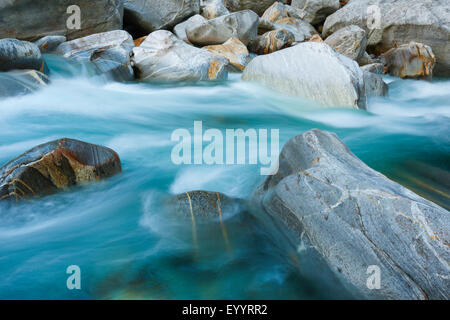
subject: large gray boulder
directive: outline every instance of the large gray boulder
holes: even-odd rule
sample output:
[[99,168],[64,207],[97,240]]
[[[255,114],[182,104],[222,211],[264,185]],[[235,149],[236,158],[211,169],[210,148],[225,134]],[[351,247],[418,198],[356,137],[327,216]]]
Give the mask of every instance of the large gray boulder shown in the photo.
[[186,27],[191,24],[200,24],[208,20],[201,15],[198,14],[191,17],[185,21],[176,25],[173,30],[173,33],[180,39],[186,42],[186,43],[190,43],[187,37],[186,31]]
[[[285,145],[280,155],[278,173],[268,178],[257,190],[254,198],[274,220],[288,228],[293,245],[301,245],[320,254],[344,284],[362,298],[389,299],[450,299],[450,251],[449,247],[450,213],[446,210],[412,192],[370,168],[357,158],[334,134],[318,130],[312,130],[293,138]],[[370,277],[378,267],[380,272],[380,289],[375,289],[367,284],[376,285]]]
[[33,69],[45,73],[49,72],[48,71],[46,64],[37,45],[27,41],[22,41],[15,39],[0,39],[0,71],[7,71],[17,69]]
[[[256,0],[258,1],[252,0],[226,0],[225,4],[230,11],[235,12],[245,10],[251,10],[261,16],[267,8],[268,8],[274,3],[278,1],[276,0]],[[281,0],[277,2],[287,3],[289,1],[285,0]]]
[[160,29],[167,29],[175,26],[175,25],[200,12],[200,0],[124,0],[125,14],[125,20],[127,23],[135,25],[140,31],[147,34]]
[[326,17],[336,11],[340,8],[340,0],[292,0],[291,5],[293,7],[300,10],[300,18],[305,21],[314,25],[319,24],[325,21]]
[[352,25],[340,29],[325,39],[325,42],[338,52],[350,58],[351,59],[359,62],[363,57],[365,53],[367,42],[366,32],[358,26]]
[[38,71],[34,70],[15,70],[7,72],[0,72],[0,97],[4,98],[9,97],[27,94],[31,93],[41,88],[46,86],[50,81],[48,77],[44,74]]
[[[449,45],[450,31],[450,2],[446,0],[420,1],[399,0],[354,0],[327,18],[323,28],[323,36],[326,37],[347,25],[357,25],[366,30],[368,37],[368,44],[378,55],[398,45],[407,44],[411,41],[419,42],[431,47],[437,59],[435,70],[435,75],[450,75],[450,49]],[[378,16],[379,11],[379,19],[375,18]]]
[[216,18],[199,23],[191,23],[186,26],[186,32],[188,39],[192,44],[200,46],[221,44],[233,37],[238,39],[246,45],[257,36],[259,18],[257,14],[250,10],[245,10]]
[[147,80],[166,82],[179,81],[197,81],[220,80],[226,80],[228,76],[228,60],[221,56],[216,55],[206,50],[197,48],[190,45],[179,39],[169,31],[163,30],[152,32],[141,45],[133,49],[133,61],[139,78]]
[[325,43],[306,42],[271,54],[257,57],[250,62],[243,74],[243,80],[250,81],[255,81],[286,94],[294,95],[313,100],[329,107],[349,107],[366,109],[366,100],[364,88],[363,73],[356,62],[338,53]]
[[0,168],[0,200],[16,200],[37,196],[41,196],[58,192],[73,186],[107,178],[121,172],[121,166],[120,159],[116,152],[108,148],[72,139],[65,138],[53,141],[37,146],[14,159]]
[[[79,0],[75,1],[69,0],[46,0],[43,8],[43,1],[29,0],[10,0],[6,1],[0,1],[0,19],[1,23],[0,32],[0,38],[14,38],[22,40],[35,41],[47,35],[61,35],[65,36],[70,40],[88,35],[122,28],[123,8],[122,0]],[[71,5],[76,5],[80,8],[81,20],[80,29],[69,29],[66,22],[71,20],[72,13],[67,13],[68,9]]]
[[133,38],[125,31],[119,30],[96,34],[63,43],[58,46],[55,52],[63,57],[80,62],[91,62],[100,74],[105,74],[117,80],[124,81],[133,79],[134,75],[130,58],[134,46]]

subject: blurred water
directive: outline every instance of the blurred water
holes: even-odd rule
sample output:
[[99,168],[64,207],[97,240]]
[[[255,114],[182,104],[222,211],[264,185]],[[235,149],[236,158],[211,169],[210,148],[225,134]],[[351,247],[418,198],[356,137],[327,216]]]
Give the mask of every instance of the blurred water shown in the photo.
[[[227,246],[217,221],[199,227],[199,248],[193,247],[190,221],[167,214],[160,205],[167,195],[198,189],[217,191],[233,197],[247,198],[262,179],[258,166],[243,165],[229,166],[176,166],[170,161],[172,131],[178,128],[192,129],[194,120],[203,120],[203,128],[234,129],[263,128],[280,130],[280,147],[290,138],[309,129],[318,128],[336,132],[355,154],[372,167],[446,208],[450,209],[448,176],[450,169],[450,80],[436,80],[429,82],[386,78],[390,83],[390,98],[372,99],[369,103],[369,112],[345,109],[325,109],[301,99],[283,96],[254,84],[241,82],[237,74],[225,83],[175,86],[129,83],[114,83],[93,75],[88,67],[81,69],[53,56],[46,56],[52,72],[52,85],[34,94],[0,101],[0,165],[38,144],[59,138],[68,137],[111,147],[119,153],[123,166],[123,173],[110,179],[55,195],[14,205],[0,204],[0,298],[84,299],[231,299],[250,298],[279,299],[346,298],[350,295],[340,286],[319,275],[319,280],[306,277],[300,270],[307,262],[297,260],[294,250],[282,240],[282,234],[266,229],[253,217],[245,213],[227,216],[224,222],[231,242]],[[66,268],[70,265],[80,265],[82,272],[82,290],[69,291],[66,287]]]

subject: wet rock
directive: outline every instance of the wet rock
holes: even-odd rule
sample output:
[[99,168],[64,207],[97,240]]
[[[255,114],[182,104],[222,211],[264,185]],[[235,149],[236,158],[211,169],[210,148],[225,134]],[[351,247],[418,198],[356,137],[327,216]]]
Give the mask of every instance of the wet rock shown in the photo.
[[284,29],[292,33],[295,37],[295,42],[302,42],[310,39],[318,33],[313,26],[299,18],[299,12],[295,9],[288,5],[285,5],[280,2],[276,2],[266,10],[261,18],[259,28],[261,34],[273,30]]
[[281,92],[313,100],[326,106],[341,106],[366,109],[366,102],[364,88],[363,74],[356,62],[338,53],[325,43],[305,42],[292,47],[268,55],[258,56],[249,63],[243,74],[243,80],[250,81],[256,81]]
[[73,186],[110,177],[122,171],[119,157],[116,152],[108,148],[71,139],[60,139],[40,145],[26,152],[0,168],[0,200],[8,199],[17,200],[34,196],[40,196],[55,193]]
[[38,71],[34,70],[15,70],[7,72],[0,72],[0,97],[8,97],[22,95],[31,93],[47,85],[50,81],[48,77],[44,74]]
[[234,72],[242,72],[250,61],[251,60],[249,52],[246,46],[236,38],[232,38],[221,45],[217,45],[207,46],[203,48],[209,51],[214,54],[224,57],[229,60],[230,64],[230,70]]
[[[65,36],[70,40],[88,35],[122,28],[123,8],[122,0],[80,0],[76,1],[68,0],[46,0],[44,10],[42,1],[28,0],[15,0],[11,1],[0,1],[0,19],[2,27],[0,29],[0,38],[13,38],[30,41],[35,41],[47,35],[58,35]],[[71,11],[67,12],[72,5],[77,5],[80,10],[81,18],[80,29],[74,28],[70,29],[66,26],[68,21],[72,22],[75,11]]]
[[228,76],[228,60],[203,49],[196,48],[184,42],[168,31],[160,30],[150,34],[140,47],[133,48],[133,60],[137,75],[140,79],[166,82],[179,81],[196,81],[219,80],[226,80]]
[[46,36],[42,38],[35,42],[34,42],[38,47],[40,51],[42,54],[47,53],[53,53],[60,44],[67,41],[67,38],[64,36],[53,36],[49,35],[51,36]]
[[241,201],[227,196],[218,192],[198,191],[192,191],[184,193],[175,196],[166,201],[166,207],[171,209],[179,215],[191,218],[193,217],[198,218],[217,218],[222,216],[226,212],[234,212],[241,205]]
[[238,39],[246,45],[257,36],[259,17],[253,11],[245,10],[202,22],[193,24],[191,23],[186,26],[186,33],[189,41],[195,45],[201,46],[221,44],[233,37]]
[[0,39],[0,71],[8,71],[16,69],[33,69],[48,74],[48,69],[37,45],[27,41],[22,41],[15,39]]
[[380,75],[372,72],[366,71],[363,70],[364,78],[365,90],[367,97],[387,96],[388,92],[388,85],[385,83]]
[[[446,0],[420,1],[400,0],[381,0],[377,1],[369,0],[362,0],[358,1],[352,1],[326,19],[323,30],[324,38],[347,25],[357,25],[366,31],[368,35],[368,45],[372,52],[378,55],[387,51],[396,46],[408,44],[412,41],[418,42],[431,47],[436,57],[435,75],[450,75],[450,52],[448,45],[450,34],[450,2]],[[379,11],[379,19],[374,19]]]
[[382,74],[384,69],[384,65],[381,63],[373,63],[371,64],[365,65],[360,68],[364,71],[375,73],[378,74]]
[[100,74],[105,74],[119,81],[126,81],[134,78],[134,74],[131,65],[130,57],[134,44],[132,37],[126,31],[121,30],[117,30],[108,32],[96,34],[63,43],[56,48],[56,53],[66,58],[81,62],[92,62]]
[[314,25],[319,24],[325,21],[326,17],[336,11],[340,8],[340,4],[339,0],[292,0],[291,5],[293,7],[300,10],[300,18],[305,21]]
[[140,30],[143,34],[148,34],[156,30],[171,28],[188,18],[200,12],[200,0],[154,0],[150,1],[146,0],[124,0],[125,14],[124,18],[126,23],[134,26]]
[[295,36],[290,32],[284,29],[270,31],[256,38],[250,42],[249,46],[249,50],[252,52],[260,55],[272,53],[277,51],[291,46],[295,41]]
[[431,48],[429,46],[414,42],[411,42],[406,45],[402,45],[397,48],[393,48],[382,55],[382,59],[386,67],[387,72],[392,75],[403,78],[431,78],[433,73],[433,69],[435,65],[436,59]]
[[173,30],[175,35],[180,39],[187,43],[190,43],[187,37],[186,32],[186,27],[190,24],[200,24],[208,20],[202,16],[198,14],[181,23],[176,25]]
[[[275,2],[278,2],[275,0],[257,0],[259,1],[251,0],[226,0],[226,5],[228,9],[232,12],[234,12],[244,10],[251,10],[261,16],[265,11],[268,8]],[[286,3],[289,1],[284,1],[284,0],[280,2]]]
[[348,57],[353,60],[358,61],[364,56],[367,44],[366,32],[358,26],[352,25],[340,29],[325,39],[325,42],[338,52]]
[[[300,243],[318,252],[341,280],[352,291],[359,292],[360,297],[376,299],[449,299],[450,295],[448,280],[450,273],[448,262],[450,258],[449,242],[450,216],[448,211],[417,195],[370,168],[357,158],[334,134],[314,129],[293,138],[284,146],[279,159],[280,164],[278,173],[268,178],[257,190],[254,198],[274,220],[287,227],[291,231],[291,242],[296,246]],[[368,272],[369,265],[378,267],[381,275],[381,289],[371,290],[367,284],[372,271]]]
[[225,5],[224,0],[200,0],[200,5],[201,15],[207,19],[211,19],[230,14],[229,10],[227,9]]

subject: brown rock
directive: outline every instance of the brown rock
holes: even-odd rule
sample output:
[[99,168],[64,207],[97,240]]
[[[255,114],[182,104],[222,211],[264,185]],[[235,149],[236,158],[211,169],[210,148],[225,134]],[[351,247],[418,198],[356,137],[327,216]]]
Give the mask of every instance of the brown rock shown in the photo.
[[148,37],[146,36],[141,37],[136,39],[134,39],[134,43],[136,47],[139,47],[143,41],[146,41],[144,40]]
[[75,185],[103,179],[121,172],[121,165],[119,157],[116,152],[108,148],[76,140],[64,138],[40,145],[28,151],[0,168],[0,200],[7,199],[19,199],[55,193]]
[[216,45],[206,46],[203,48],[217,55],[223,56],[230,61],[231,71],[237,71],[235,72],[243,71],[249,62],[250,60],[249,52],[246,46],[240,41],[236,38],[231,38],[222,45]]
[[250,43],[249,48],[251,52],[261,55],[264,54],[269,54],[277,51],[291,46],[295,41],[295,36],[290,32],[284,29],[274,30],[266,33],[261,36],[259,36]]

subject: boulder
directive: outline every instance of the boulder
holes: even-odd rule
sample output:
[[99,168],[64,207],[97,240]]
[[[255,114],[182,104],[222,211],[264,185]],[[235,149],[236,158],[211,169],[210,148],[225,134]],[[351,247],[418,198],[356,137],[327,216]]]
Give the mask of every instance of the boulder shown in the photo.
[[266,10],[260,20],[259,31],[260,34],[272,30],[284,29],[292,33],[295,37],[295,42],[302,42],[311,39],[317,32],[312,25],[300,19],[300,15],[298,11],[290,6],[280,2],[276,2]]
[[384,65],[381,63],[373,63],[371,64],[365,65],[360,68],[364,71],[375,73],[378,74],[382,74],[384,69]]
[[[315,129],[294,137],[284,146],[279,158],[279,170],[277,174],[268,178],[257,190],[254,198],[273,219],[286,227],[286,233],[290,235],[292,243],[296,246],[300,243],[305,247],[319,253],[345,285],[360,298],[383,299],[450,299],[449,280],[450,273],[449,262],[450,256],[450,215],[448,211],[419,196],[370,168],[355,156],[338,138],[335,134]],[[380,270],[381,284],[379,289],[371,290],[369,285],[374,284],[370,278],[376,269]]]
[[208,20],[201,15],[198,14],[191,17],[187,20],[181,23],[176,25],[173,30],[173,32],[177,37],[185,42],[190,44],[186,34],[186,27],[190,24],[200,24]]
[[60,139],[40,145],[26,152],[0,168],[0,200],[9,199],[16,200],[55,193],[73,186],[106,178],[121,172],[121,165],[119,157],[116,152],[108,148],[71,139]]
[[295,41],[295,36],[290,32],[284,29],[280,29],[271,31],[270,31],[256,38],[250,42],[249,46],[249,50],[252,52],[260,55],[272,53],[277,51],[291,46]]
[[250,61],[251,60],[249,52],[246,46],[236,38],[232,38],[221,45],[217,45],[207,46],[203,48],[214,54],[221,56],[229,60],[230,64],[230,71],[237,72],[242,72]]
[[[30,41],[35,41],[47,35],[60,35],[65,36],[70,40],[88,35],[122,28],[123,9],[122,0],[79,0],[75,2],[71,0],[45,0],[45,7],[43,7],[42,1],[28,0],[14,0],[10,1],[0,1],[0,17],[1,25],[6,27],[0,27],[0,38],[13,38]],[[68,8],[73,5],[77,5],[80,9],[81,20],[80,29],[69,29],[67,25],[67,21],[71,22],[74,11],[68,11]]]
[[0,72],[0,97],[8,97],[22,95],[31,93],[47,85],[50,81],[48,77],[44,74],[38,71],[34,70],[15,70],[7,72]]
[[367,42],[366,32],[358,26],[352,25],[340,29],[325,39],[325,42],[338,52],[348,57],[353,60],[358,61],[362,59],[365,53]]
[[388,86],[383,80],[381,76],[381,75],[368,71],[363,71],[365,88],[366,96],[369,97],[373,97],[386,96],[388,93]]
[[386,67],[387,72],[392,75],[403,78],[431,78],[433,73],[433,69],[435,65],[436,59],[431,48],[429,46],[414,42],[410,42],[409,44],[400,46],[396,48],[392,48],[382,55],[382,60]]
[[198,191],[192,191],[176,195],[166,201],[166,208],[167,208],[182,216],[190,218],[195,217],[195,218],[206,219],[219,218],[226,212],[234,212],[241,205],[241,201],[237,199],[233,199],[225,195],[218,192],[213,192],[197,190]]
[[291,5],[293,7],[300,10],[300,18],[306,22],[310,23],[314,25],[320,24],[325,21],[326,17],[336,11],[340,8],[340,0],[292,0]]
[[140,47],[133,48],[133,60],[137,75],[140,79],[166,82],[177,81],[195,81],[218,80],[226,80],[228,75],[228,60],[203,49],[196,48],[184,42],[168,31],[160,30],[150,34]]
[[56,53],[66,58],[81,62],[91,62],[100,74],[105,74],[119,81],[126,81],[134,78],[134,74],[131,65],[130,57],[134,44],[132,37],[126,31],[120,30],[117,30],[108,32],[96,34],[63,43],[56,48]]
[[40,51],[42,54],[47,53],[53,53],[60,44],[67,41],[67,38],[64,36],[58,36],[50,35],[42,38],[37,41],[34,42],[38,47]]
[[200,0],[200,5],[201,15],[207,19],[211,19],[230,14],[229,10],[227,9],[225,5],[224,0]]
[[243,80],[259,82],[281,92],[313,100],[326,106],[335,107],[349,107],[366,109],[366,102],[364,88],[363,73],[356,62],[336,52],[329,46],[323,43],[313,42],[305,42],[292,47],[268,55],[258,56],[249,63],[243,74]]
[[[365,30],[368,35],[368,45],[371,51],[379,55],[398,45],[408,44],[412,41],[422,43],[431,47],[436,57],[435,75],[450,75],[450,52],[449,48],[450,28],[450,2],[446,0],[420,1],[399,0],[362,0],[358,1],[352,1],[326,19],[323,30],[323,36],[325,37],[348,25],[357,25]],[[379,12],[380,19],[376,18]]]
[[191,23],[186,26],[186,32],[188,39],[192,44],[200,46],[221,44],[233,37],[238,39],[246,45],[257,36],[259,18],[257,14],[249,10],[245,10],[216,18],[199,23]]
[[167,29],[171,28],[190,17],[200,12],[200,0],[128,0],[124,0],[124,6],[125,10],[124,15],[125,23],[135,26],[138,29],[144,34],[148,34],[156,30],[163,29]]
[[[225,1],[227,7],[231,12],[235,12],[245,10],[251,10],[261,16],[265,11],[268,8],[275,2],[278,2],[275,0],[256,0],[258,1],[252,0],[226,0],[226,3]],[[282,0],[283,3],[287,3],[289,1],[287,0]]]
[[359,65],[362,66],[370,64],[375,63],[371,56],[366,52],[365,51],[363,55],[358,61]]
[[48,73],[48,69],[37,45],[27,41],[22,41],[15,39],[0,39],[0,71],[7,71],[17,69],[33,69],[44,73]]

